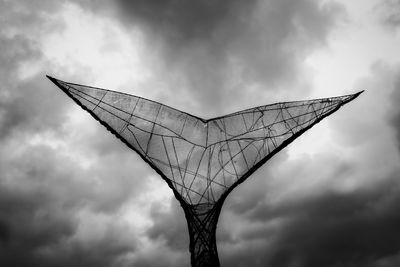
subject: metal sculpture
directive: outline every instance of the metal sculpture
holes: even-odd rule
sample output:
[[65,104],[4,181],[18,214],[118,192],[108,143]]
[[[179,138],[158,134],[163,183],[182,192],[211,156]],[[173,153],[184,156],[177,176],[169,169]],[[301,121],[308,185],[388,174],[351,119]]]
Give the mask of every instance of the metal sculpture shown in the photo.
[[361,92],[350,95],[303,101],[285,102],[261,106],[206,120],[151,100],[118,92],[66,82],[47,76],[49,79],[118,138],[135,151],[165,180],[184,210],[188,225],[190,242],[191,263],[193,267],[220,267],[216,243],[216,228],[220,212],[225,199],[232,190],[246,179],[273,156],[317,123],[357,97]]

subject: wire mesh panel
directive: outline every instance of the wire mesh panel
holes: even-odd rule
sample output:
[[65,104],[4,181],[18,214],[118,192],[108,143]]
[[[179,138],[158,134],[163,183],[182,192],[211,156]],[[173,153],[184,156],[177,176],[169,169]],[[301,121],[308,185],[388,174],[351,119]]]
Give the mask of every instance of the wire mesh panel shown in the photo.
[[184,208],[189,228],[193,266],[219,266],[215,240],[215,230],[222,204],[228,193],[236,186],[247,178],[272,156],[325,117],[338,110],[341,106],[357,97],[360,93],[350,95],[320,99],[279,103],[252,108],[212,119],[206,120],[153,101],[139,97],[113,91],[70,83],[49,77],[52,81],[109,130],[131,148],[135,150],[151,167],[157,171],[173,190],[175,195]]

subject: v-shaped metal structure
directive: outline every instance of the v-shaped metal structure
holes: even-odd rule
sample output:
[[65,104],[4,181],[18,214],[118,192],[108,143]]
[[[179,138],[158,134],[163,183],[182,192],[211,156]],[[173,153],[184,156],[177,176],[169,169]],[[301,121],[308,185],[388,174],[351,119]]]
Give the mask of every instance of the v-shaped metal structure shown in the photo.
[[206,120],[151,100],[114,91],[66,82],[47,76],[49,79],[118,138],[137,153],[165,180],[184,210],[189,228],[191,261],[192,267],[220,267],[216,244],[216,226],[223,203],[227,196],[234,188],[245,180],[269,159],[317,123],[357,97],[361,92],[350,95],[303,101],[285,102],[261,106]]

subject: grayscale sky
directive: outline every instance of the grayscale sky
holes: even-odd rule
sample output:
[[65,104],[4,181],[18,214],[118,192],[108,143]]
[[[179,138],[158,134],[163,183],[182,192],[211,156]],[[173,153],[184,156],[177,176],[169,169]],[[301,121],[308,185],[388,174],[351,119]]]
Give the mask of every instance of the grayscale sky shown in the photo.
[[149,166],[45,78],[46,74],[68,81],[116,90],[152,99],[204,118],[208,118],[243,109],[274,102],[336,96],[366,90],[360,97],[317,125],[277,155],[230,195],[225,203],[217,230],[218,248],[222,266],[239,267],[392,267],[400,265],[400,0],[221,0],[217,1],[151,0],[81,0],[65,1],[43,0],[0,0],[0,266],[37,267],[89,266],[108,267],[189,267],[188,235],[184,214],[169,188]]

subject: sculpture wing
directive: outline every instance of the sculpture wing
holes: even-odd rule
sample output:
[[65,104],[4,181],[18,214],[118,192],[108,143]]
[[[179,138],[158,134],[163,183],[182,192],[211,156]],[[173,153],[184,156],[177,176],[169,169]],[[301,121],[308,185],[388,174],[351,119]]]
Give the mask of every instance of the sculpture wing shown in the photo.
[[155,170],[159,173],[173,190],[178,199],[189,204],[212,203],[218,201],[223,195],[227,195],[236,185],[244,180],[270,158],[307,130],[327,116],[338,110],[341,106],[355,98],[358,94],[322,99],[280,103],[252,108],[209,120],[205,120],[156,102],[135,96],[109,90],[70,83],[48,77],[54,83],[117,137],[134,150]]
[[232,190],[232,185],[242,182],[270,158],[302,134],[324,118],[336,111],[342,106],[357,97],[360,93],[350,95],[304,101],[286,102],[252,108],[234,113],[208,121],[208,138],[207,145],[213,152],[211,159],[213,172],[210,176],[210,180],[223,183]]
[[183,195],[200,194],[188,188],[185,184],[191,182],[201,174],[196,174],[197,163],[202,160],[205,148],[206,129],[204,120],[156,102],[135,96],[109,90],[76,84],[65,82],[48,76],[48,78],[67,94],[79,105],[88,112],[118,138],[135,151],[161,175],[167,181],[169,185]]

